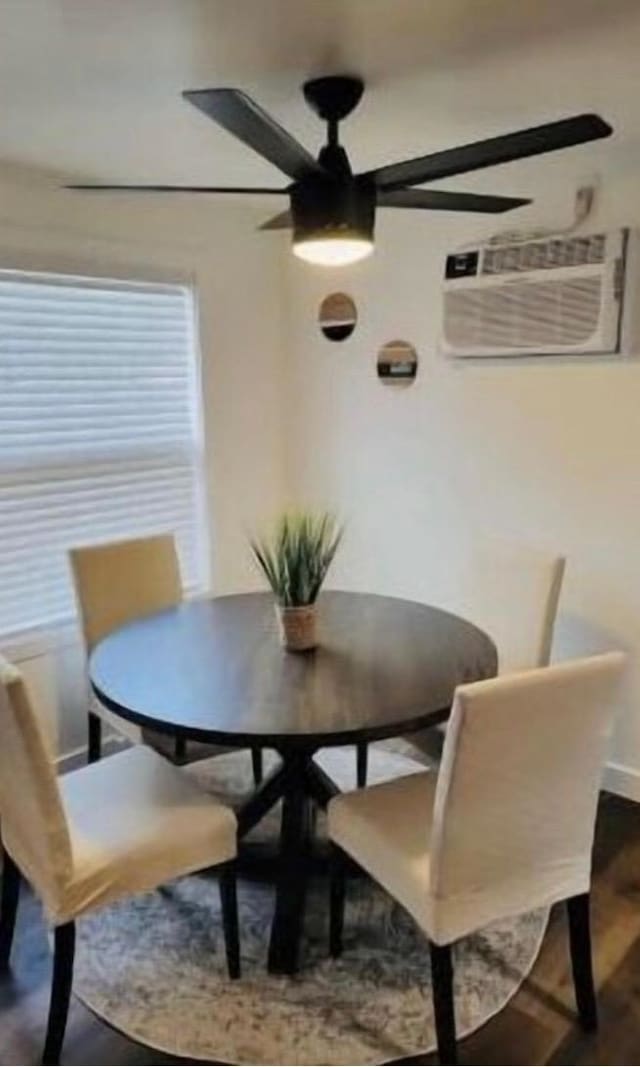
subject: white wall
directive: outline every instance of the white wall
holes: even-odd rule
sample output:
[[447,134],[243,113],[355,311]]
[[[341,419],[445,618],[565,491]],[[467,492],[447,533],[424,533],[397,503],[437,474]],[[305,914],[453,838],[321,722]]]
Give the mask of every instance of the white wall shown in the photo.
[[[220,592],[249,587],[257,580],[246,547],[245,532],[275,512],[285,491],[281,420],[282,377],[281,288],[276,252],[269,238],[255,235],[255,226],[266,213],[234,202],[222,204],[188,199],[95,199],[43,187],[28,174],[12,173],[0,183],[0,266],[53,270],[73,270],[127,277],[188,276],[198,289],[204,399],[208,497],[211,531],[212,588]],[[42,695],[47,718],[58,750],[66,753],[85,742],[83,659],[75,627],[63,627],[56,634],[38,635],[15,643],[0,642],[2,650],[19,658]]]
[[[288,381],[289,490],[293,498],[336,508],[348,521],[347,533],[333,575],[334,583],[444,604],[455,601],[455,577],[469,540],[481,535],[504,537],[568,555],[568,566],[554,653],[557,658],[609,647],[629,648],[633,657],[632,677],[619,723],[608,784],[640,799],[640,565],[640,356],[627,362],[581,361],[451,363],[438,356],[436,345],[440,320],[440,285],[445,253],[476,234],[490,232],[491,223],[428,214],[381,212],[375,256],[359,265],[333,274],[289,262],[290,363]],[[420,356],[419,379],[406,390],[381,386],[374,365],[379,345],[397,337],[414,343]],[[354,295],[360,319],[351,339],[339,345],[325,340],[315,325],[319,300],[335,287]],[[636,173],[601,189],[598,212],[588,227],[640,223],[640,184]],[[556,224],[562,216],[563,183],[544,191],[544,203]]]

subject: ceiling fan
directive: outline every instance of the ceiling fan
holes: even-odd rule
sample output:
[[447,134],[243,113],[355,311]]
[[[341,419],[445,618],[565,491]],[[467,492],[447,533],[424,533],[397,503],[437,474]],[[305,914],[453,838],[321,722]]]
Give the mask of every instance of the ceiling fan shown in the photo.
[[293,227],[293,252],[314,264],[339,265],[357,261],[372,252],[376,207],[387,207],[491,213],[500,213],[530,203],[530,199],[412,188],[423,183],[607,137],[613,128],[598,115],[588,113],[396,163],[353,175],[347,155],[338,138],[339,122],[355,109],[365,88],[362,79],[349,76],[328,76],[307,81],[302,88],[307,103],[327,124],[327,141],[316,158],[242,90],[225,88],[183,91],[183,97],[290,177],[293,182],[282,188],[197,186],[72,184],[69,189],[163,193],[248,194],[271,194],[290,198],[290,208],[263,224],[262,231]]

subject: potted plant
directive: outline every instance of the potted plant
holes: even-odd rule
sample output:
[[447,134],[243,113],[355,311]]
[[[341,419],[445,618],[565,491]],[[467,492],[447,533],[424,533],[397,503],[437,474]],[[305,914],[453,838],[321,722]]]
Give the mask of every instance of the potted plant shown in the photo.
[[281,638],[284,645],[289,651],[305,651],[316,647],[316,600],[342,537],[342,529],[330,513],[288,512],[280,517],[271,537],[251,541],[252,551],[276,597],[276,609],[280,625]]

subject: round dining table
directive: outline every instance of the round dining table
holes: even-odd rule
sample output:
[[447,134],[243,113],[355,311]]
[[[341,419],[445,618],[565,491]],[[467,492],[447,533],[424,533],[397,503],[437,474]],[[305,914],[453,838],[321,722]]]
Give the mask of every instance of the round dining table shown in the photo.
[[237,811],[239,841],[281,800],[281,828],[276,874],[276,897],[267,964],[273,973],[294,973],[298,963],[314,805],[325,807],[338,788],[313,758],[318,751],[329,746],[364,743],[409,734],[447,720],[456,685],[495,676],[498,656],[491,638],[471,622],[431,606],[402,599],[343,591],[324,591],[318,601],[318,646],[312,651],[294,654],[282,648],[271,594],[252,593],[186,601],[176,607],[131,622],[102,639],[91,654],[89,671],[92,688],[101,703],[129,722],[180,738],[229,746],[275,749],[281,758],[278,767],[258,785]]

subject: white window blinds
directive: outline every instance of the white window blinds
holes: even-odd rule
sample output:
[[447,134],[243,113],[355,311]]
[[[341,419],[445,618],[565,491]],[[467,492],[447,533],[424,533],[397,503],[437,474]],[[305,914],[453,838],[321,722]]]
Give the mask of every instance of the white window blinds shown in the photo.
[[176,535],[186,588],[197,588],[204,583],[203,521],[192,293],[184,286],[128,283],[64,276],[0,271],[0,632],[14,632],[72,617],[75,610],[66,552],[72,546],[170,531]]

